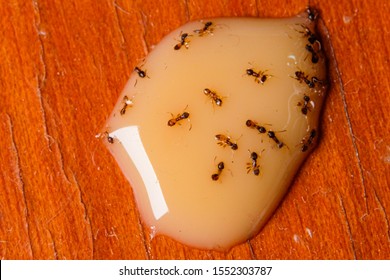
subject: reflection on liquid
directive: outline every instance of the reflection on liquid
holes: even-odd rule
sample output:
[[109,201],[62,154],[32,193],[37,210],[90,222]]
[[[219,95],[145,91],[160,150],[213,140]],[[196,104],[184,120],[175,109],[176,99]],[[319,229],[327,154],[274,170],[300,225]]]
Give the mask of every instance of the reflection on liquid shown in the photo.
[[158,220],[169,211],[158,179],[151,163],[142,143],[137,126],[127,126],[129,127],[124,127],[112,132],[111,135],[119,140],[135,165],[143,180],[147,193],[149,197],[150,205],[152,209],[155,219]]

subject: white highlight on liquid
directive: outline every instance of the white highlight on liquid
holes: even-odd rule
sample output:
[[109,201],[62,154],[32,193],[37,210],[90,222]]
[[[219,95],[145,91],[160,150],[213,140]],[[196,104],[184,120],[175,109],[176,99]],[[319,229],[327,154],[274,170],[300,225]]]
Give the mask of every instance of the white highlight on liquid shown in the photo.
[[110,136],[115,137],[119,140],[130,157],[140,174],[144,182],[149,199],[155,219],[157,220],[166,214],[169,210],[164,197],[160,184],[153,167],[146,152],[139,134],[138,126],[127,126],[110,133]]

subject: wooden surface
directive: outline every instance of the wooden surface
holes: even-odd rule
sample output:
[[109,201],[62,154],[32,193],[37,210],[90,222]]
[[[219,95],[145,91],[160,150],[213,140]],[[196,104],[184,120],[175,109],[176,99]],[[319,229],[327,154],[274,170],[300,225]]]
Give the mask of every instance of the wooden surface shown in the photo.
[[310,1],[321,11],[324,35],[329,36],[331,46],[324,43],[330,59],[331,87],[323,110],[320,143],[301,169],[285,199],[265,228],[254,238],[226,253],[193,249],[160,235],[151,240],[147,227],[142,226],[130,187],[110,154],[95,136],[102,127],[134,67],[164,35],[188,21],[208,17],[232,16],[273,17],[292,16],[305,8],[308,2],[295,0],[222,1],[194,0],[183,1],[77,0],[14,0],[0,0],[0,86],[0,159],[0,259],[390,259],[390,182],[389,67],[390,1],[338,0]]

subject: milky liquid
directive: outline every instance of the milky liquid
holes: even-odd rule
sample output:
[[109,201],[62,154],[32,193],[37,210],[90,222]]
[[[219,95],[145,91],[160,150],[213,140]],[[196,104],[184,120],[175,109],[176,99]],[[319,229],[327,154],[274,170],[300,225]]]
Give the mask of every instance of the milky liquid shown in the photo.
[[[222,18],[191,22],[168,34],[139,65],[130,78],[105,126],[105,142],[132,186],[139,210],[145,223],[157,234],[163,234],[185,244],[199,248],[225,250],[236,244],[243,242],[258,232],[279,204],[299,167],[317,140],[319,114],[325,91],[325,62],[319,41],[309,42],[309,29],[314,32],[314,23],[307,18],[307,13],[287,19]],[[263,134],[255,127],[247,127],[248,119],[267,130]],[[207,87],[221,103],[219,107],[211,96],[203,93]],[[228,142],[220,141],[215,137],[219,134],[230,137]],[[306,48],[309,43],[319,62],[313,63],[312,58],[313,53]],[[252,75],[264,71],[265,78],[264,82]],[[306,78],[299,80],[295,74],[301,70]],[[251,156],[251,152],[256,152],[258,157],[255,163]],[[168,120],[178,118],[177,122],[170,127]],[[224,169],[218,170],[219,162],[224,162]],[[189,114],[188,118],[179,119],[184,112]],[[267,134],[272,130],[276,138],[272,138]],[[212,179],[213,174],[219,174],[217,181]],[[180,46],[184,32],[188,35]],[[237,149],[232,149],[233,143],[237,145]],[[206,28],[207,21],[213,23]]]

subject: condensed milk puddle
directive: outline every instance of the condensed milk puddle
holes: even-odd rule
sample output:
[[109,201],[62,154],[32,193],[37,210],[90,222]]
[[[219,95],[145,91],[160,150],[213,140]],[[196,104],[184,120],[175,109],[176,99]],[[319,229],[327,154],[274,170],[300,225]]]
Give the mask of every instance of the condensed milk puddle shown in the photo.
[[226,250],[250,238],[258,232],[271,215],[286,192],[296,172],[317,141],[319,114],[326,91],[326,65],[319,38],[315,34],[315,20],[306,12],[294,17],[283,19],[233,18],[218,18],[196,21],[185,24],[165,37],[141,63],[137,65],[105,126],[104,141],[132,186],[139,210],[145,224],[159,234],[163,234],[190,246],[205,249]]

